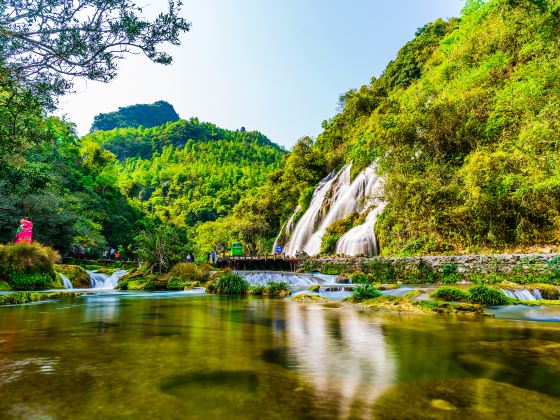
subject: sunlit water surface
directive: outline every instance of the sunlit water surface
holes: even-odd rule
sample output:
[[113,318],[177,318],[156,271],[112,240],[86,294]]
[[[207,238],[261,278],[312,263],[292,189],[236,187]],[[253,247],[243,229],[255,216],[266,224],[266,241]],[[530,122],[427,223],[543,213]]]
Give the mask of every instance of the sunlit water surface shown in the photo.
[[460,319],[435,316],[403,316],[361,312],[344,304],[303,304],[283,300],[232,298],[181,293],[106,293],[67,300],[0,308],[0,418],[283,418],[552,418],[560,416],[560,324],[489,319]]

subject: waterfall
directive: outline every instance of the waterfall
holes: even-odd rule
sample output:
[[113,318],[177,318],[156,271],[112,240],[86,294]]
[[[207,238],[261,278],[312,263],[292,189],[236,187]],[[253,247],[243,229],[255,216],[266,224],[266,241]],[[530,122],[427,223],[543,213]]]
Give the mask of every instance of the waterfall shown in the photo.
[[500,289],[507,297],[530,301],[543,299],[542,298],[541,292],[537,289],[530,290],[526,289],[509,290],[507,289]]
[[239,271],[235,273],[246,279],[251,285],[266,285],[272,282],[284,282],[291,286],[307,286],[326,283],[326,279],[320,277],[313,274],[301,274],[286,272],[259,272]]
[[316,188],[314,192],[309,206],[296,225],[293,232],[284,249],[285,255],[294,255],[298,252],[305,251],[305,245],[310,237],[313,233],[321,220],[322,214],[322,208],[325,200],[327,192],[331,191],[332,184],[338,179],[338,175],[336,175],[332,171],[327,177],[322,180]]
[[64,288],[67,289],[73,289],[73,286],[69,278],[64,275],[60,273],[58,273],[63,282]]
[[319,254],[322,240],[329,226],[336,221],[347,217],[355,212],[363,214],[373,206],[375,207],[366,219],[367,226],[362,225],[359,230],[346,237],[341,247],[347,255],[373,255],[377,253],[375,237],[373,229],[377,217],[383,209],[383,179],[377,176],[376,165],[373,164],[357,175],[354,181],[350,181],[351,165],[344,166],[336,175],[330,174],[318,185],[314,193],[309,207],[297,223],[289,240],[284,250],[287,255],[293,255],[302,251],[312,256]]
[[366,218],[364,223],[353,228],[346,233],[338,240],[335,253],[339,255],[354,256],[362,255],[367,256],[379,255],[377,240],[374,229],[375,224],[379,215],[385,207],[385,203],[382,203],[370,211]]
[[301,205],[298,205],[295,210],[287,221],[283,224],[277,237],[276,238],[272,247],[272,254],[276,254],[276,247],[279,245],[283,245],[286,241],[292,234],[294,230],[295,226],[295,218],[298,213],[301,209]]
[[91,283],[91,287],[95,289],[113,289],[118,283],[121,277],[122,277],[128,272],[125,270],[117,270],[111,275],[109,275],[95,271],[87,271]]

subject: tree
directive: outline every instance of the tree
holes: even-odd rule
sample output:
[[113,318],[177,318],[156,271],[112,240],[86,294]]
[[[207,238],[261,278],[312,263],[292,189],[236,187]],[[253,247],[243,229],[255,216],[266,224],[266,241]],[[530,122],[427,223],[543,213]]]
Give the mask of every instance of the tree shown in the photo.
[[175,263],[181,260],[181,246],[178,232],[172,227],[168,225],[161,225],[157,226],[149,226],[137,235],[136,239],[138,246],[138,256],[143,261],[146,271],[153,273],[167,273]]
[[180,45],[180,34],[189,30],[191,24],[179,15],[182,4],[181,0],[168,0],[169,7],[167,12],[161,13],[153,20],[147,20],[142,14],[142,8],[134,0],[25,0],[4,0],[0,9],[0,54],[8,63],[16,82],[42,91],[48,86],[49,94],[46,98],[63,93],[72,88],[72,77],[84,77],[90,80],[108,82],[116,76],[117,61],[130,53],[143,53],[152,61],[162,64],[170,64],[173,57],[157,48],[163,44]]

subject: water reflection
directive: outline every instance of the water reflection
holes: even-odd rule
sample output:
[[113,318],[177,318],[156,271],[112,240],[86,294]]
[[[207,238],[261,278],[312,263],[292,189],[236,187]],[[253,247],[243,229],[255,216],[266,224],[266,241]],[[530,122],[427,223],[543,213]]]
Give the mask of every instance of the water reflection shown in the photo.
[[348,415],[352,406],[368,407],[383,393],[387,386],[396,380],[396,360],[393,352],[387,344],[382,326],[376,323],[369,323],[360,318],[359,313],[352,310],[325,309],[321,306],[292,304],[287,306],[287,332],[290,349],[294,353],[298,368],[312,385],[317,401],[334,398],[339,402],[337,415],[344,416]]
[[136,418],[368,418],[399,413],[401,417],[438,416],[448,413],[467,418],[498,416],[505,406],[509,413],[528,413],[541,403],[538,413],[551,416],[557,412],[560,393],[560,325],[548,323],[528,323],[489,319],[465,321],[442,317],[396,316],[359,312],[342,304],[300,304],[283,300],[186,295],[151,295],[144,297],[117,292],[37,305],[0,308],[0,418],[18,417],[17,413],[36,413],[26,417],[93,418],[131,417]]

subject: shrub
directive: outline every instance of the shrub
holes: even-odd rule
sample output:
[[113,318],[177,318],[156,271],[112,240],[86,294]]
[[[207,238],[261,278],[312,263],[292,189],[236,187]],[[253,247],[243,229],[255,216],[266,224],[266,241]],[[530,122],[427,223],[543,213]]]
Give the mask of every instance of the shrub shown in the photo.
[[216,293],[226,295],[239,295],[246,294],[248,291],[250,286],[248,282],[243,278],[238,275],[231,273],[223,275],[217,280],[215,284],[216,288]]
[[395,267],[391,261],[386,261],[379,259],[374,259],[364,265],[365,271],[371,275],[374,281],[385,283],[392,283],[396,282],[398,277],[396,272]]
[[170,278],[167,282],[166,288],[169,290],[183,290],[187,284],[188,283],[180,279],[174,278]]
[[13,290],[42,290],[47,289],[52,287],[53,277],[53,273],[48,274],[46,273],[18,273],[14,272],[9,275],[9,282]]
[[179,263],[174,265],[170,272],[170,275],[175,278],[179,279],[183,281],[191,281],[203,283],[209,280],[210,274],[212,268],[207,264],[202,264],[199,266],[194,263]]
[[28,244],[23,243],[16,245],[8,245],[0,246],[0,272],[7,277],[11,273],[31,273],[52,272],[55,263],[59,262],[60,256],[54,249],[36,243]]
[[370,281],[369,277],[365,274],[361,272],[357,272],[350,274],[350,280],[351,280],[353,284],[368,284],[371,282]]
[[366,285],[360,286],[354,288],[352,292],[351,299],[354,302],[361,302],[369,299],[373,299],[379,297],[383,295],[383,293],[374,287],[370,285]]
[[287,296],[291,294],[291,291],[287,283],[283,282],[269,282],[265,288],[265,295],[272,296]]
[[262,285],[252,285],[254,286],[250,286],[249,293],[249,294],[257,296],[261,296],[264,295],[266,290],[266,286]]
[[138,248],[137,252],[139,257],[144,263],[145,270],[150,274],[157,273],[168,273],[173,264],[181,259],[181,250],[178,232],[173,227],[166,225],[161,225],[147,228],[139,233],[135,238]]
[[440,300],[451,302],[463,302],[469,300],[469,294],[465,291],[455,287],[440,287],[433,293],[432,293],[431,297]]
[[468,293],[469,295],[469,302],[489,306],[507,305],[510,301],[503,292],[497,289],[481,284],[482,285],[477,285],[470,288]]
[[458,268],[456,264],[445,264],[442,269],[442,282],[446,284],[454,284],[458,282],[461,278],[460,274],[458,272]]

